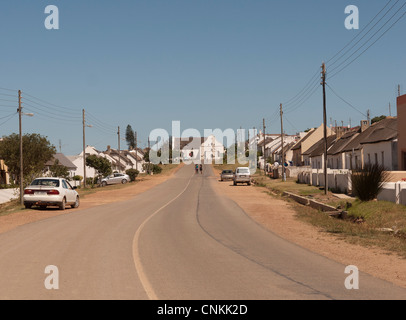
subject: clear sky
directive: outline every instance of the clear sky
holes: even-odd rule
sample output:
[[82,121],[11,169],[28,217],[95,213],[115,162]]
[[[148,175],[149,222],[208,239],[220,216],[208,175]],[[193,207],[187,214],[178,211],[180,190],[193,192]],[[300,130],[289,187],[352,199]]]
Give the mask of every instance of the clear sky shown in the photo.
[[[287,102],[302,90],[308,82],[318,71],[323,61],[327,61],[342,49],[353,37],[362,32],[370,21],[388,2],[372,0],[283,0],[109,0],[3,0],[0,5],[0,87],[15,90],[22,90],[24,112],[32,112],[36,116],[23,118],[23,132],[45,134],[57,148],[61,139],[62,151],[68,155],[79,154],[82,148],[81,108],[85,108],[89,115],[88,123],[95,126],[87,129],[87,143],[105,151],[107,144],[117,148],[117,127],[121,126],[122,138],[128,124],[138,131],[141,146],[145,146],[149,132],[157,127],[170,130],[172,120],[180,120],[182,129],[195,128],[199,130],[260,127],[265,117],[268,132],[280,133],[280,122],[276,112],[281,102]],[[358,109],[361,113],[348,106],[327,89],[328,122],[332,119],[347,125],[350,119],[355,126],[370,108],[372,117],[389,113],[388,103],[392,102],[392,115],[396,114],[395,100],[399,83],[406,92],[406,44],[404,40],[406,21],[405,16],[382,38],[349,67],[330,80],[331,70],[346,58],[332,65],[334,59],[327,63],[327,83],[342,97]],[[284,130],[290,134],[320,125],[322,121],[322,89],[320,85],[311,97],[311,90],[318,81],[316,75],[309,88],[286,106]],[[5,118],[16,110],[17,92],[0,90],[0,136],[18,132],[18,117]],[[46,15],[43,10],[51,3],[59,8],[60,30],[47,30],[44,25]],[[347,16],[344,12],[346,5],[355,5],[359,8],[360,30],[347,30],[343,24]],[[363,40],[360,45],[376,32],[405,2],[392,0],[386,9],[395,6]],[[377,35],[375,39],[396,21],[396,16]],[[366,46],[351,57],[349,62],[369,46]],[[399,11],[399,16],[406,11],[406,6]],[[347,56],[356,51],[356,46]]]

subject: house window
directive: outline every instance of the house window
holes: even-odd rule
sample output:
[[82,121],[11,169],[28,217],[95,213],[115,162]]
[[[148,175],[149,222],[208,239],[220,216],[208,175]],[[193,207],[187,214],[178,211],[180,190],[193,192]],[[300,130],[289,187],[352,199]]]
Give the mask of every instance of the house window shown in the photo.
[[386,165],[385,164],[384,153],[384,151],[381,152],[381,156],[382,166]]
[[378,155],[379,154],[375,153],[375,164],[378,165]]
[[355,169],[358,170],[358,156],[355,156]]
[[368,156],[368,164],[371,164],[371,158],[369,153]]

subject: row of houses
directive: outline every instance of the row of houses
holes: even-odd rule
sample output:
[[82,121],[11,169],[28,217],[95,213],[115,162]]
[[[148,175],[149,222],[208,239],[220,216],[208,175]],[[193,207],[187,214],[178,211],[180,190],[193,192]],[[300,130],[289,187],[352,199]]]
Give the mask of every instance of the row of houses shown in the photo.
[[[354,128],[340,127],[327,128],[327,167],[330,169],[347,169],[351,170],[361,168],[366,164],[377,164],[382,165],[390,171],[394,171],[398,170],[398,117],[387,117],[387,118],[371,125],[368,121],[362,121],[360,125]],[[324,169],[325,146],[324,131],[323,124],[320,127],[310,130],[300,137],[300,135],[286,137],[284,143],[285,145],[284,150],[286,164],[295,167],[309,167],[313,169]],[[281,138],[280,137],[266,143],[265,151],[265,158],[271,157],[274,161],[281,162],[282,158]]]
[[[363,120],[358,127],[327,127],[327,168],[335,170],[351,170],[363,168],[367,164],[376,164],[384,166],[389,171],[406,170],[406,94],[397,98],[398,117],[388,117],[378,122],[371,124],[369,120]],[[283,154],[284,152],[286,164],[295,167],[305,167],[323,170],[326,144],[324,137],[324,125],[294,136],[285,136]],[[276,135],[260,135],[261,139],[258,147],[263,148],[265,143],[265,159],[271,158],[275,161],[281,162],[282,158],[281,137]],[[263,157],[261,167],[265,161]]]
[[[122,173],[129,169],[137,169],[140,173],[144,172],[143,165],[145,163],[144,158],[144,153],[141,149],[133,150],[121,150],[119,151],[108,146],[106,151],[100,151],[92,146],[87,146],[85,149],[85,153],[86,157],[94,155],[105,158],[110,162],[113,172],[117,172]],[[56,159],[58,159],[60,163],[68,168],[71,177],[78,176],[84,176],[84,167],[83,150],[80,154],[72,156],[65,156],[62,154],[56,154],[53,160],[47,163],[46,172],[52,166]],[[86,167],[86,177],[91,177],[93,178],[97,176],[95,169],[90,167]]]

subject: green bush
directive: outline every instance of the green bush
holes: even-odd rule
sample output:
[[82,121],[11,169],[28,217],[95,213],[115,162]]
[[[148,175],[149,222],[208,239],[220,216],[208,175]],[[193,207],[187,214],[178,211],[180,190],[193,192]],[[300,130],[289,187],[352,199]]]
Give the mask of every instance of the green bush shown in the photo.
[[352,186],[353,194],[357,197],[363,202],[368,201],[374,200],[383,189],[383,184],[389,180],[389,176],[384,167],[380,165],[376,165],[366,164],[363,169],[353,171],[351,178],[352,182]]
[[156,174],[160,174],[162,172],[162,168],[158,165],[153,165],[152,170],[153,173]]
[[125,171],[127,172],[126,173],[130,178],[132,182],[135,181],[139,173],[139,171],[135,169],[129,169]]
[[83,179],[83,177],[79,175],[77,175],[72,178],[74,181],[82,181]]

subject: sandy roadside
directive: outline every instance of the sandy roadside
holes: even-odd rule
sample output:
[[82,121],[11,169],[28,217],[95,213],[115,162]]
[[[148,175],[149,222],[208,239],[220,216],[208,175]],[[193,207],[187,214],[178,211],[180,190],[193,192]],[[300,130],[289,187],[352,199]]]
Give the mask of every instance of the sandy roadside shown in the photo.
[[5,216],[0,216],[0,233],[6,232],[25,224],[34,222],[61,215],[79,212],[85,209],[109,203],[128,200],[139,194],[144,192],[168,180],[180,169],[182,165],[180,165],[166,174],[150,176],[144,178],[140,181],[136,183],[127,185],[127,187],[119,189],[110,189],[107,187],[96,192],[85,196],[81,201],[80,207],[77,209],[72,209],[68,207],[64,212],[57,209],[49,208],[46,210],[40,210],[36,209],[32,210],[21,210]]
[[362,271],[400,286],[406,288],[406,260],[394,255],[390,255],[385,251],[378,248],[368,248],[357,245],[350,244],[331,234],[324,233],[316,227],[301,221],[296,218],[296,214],[291,205],[287,202],[270,196],[265,188],[241,186],[234,187],[231,182],[219,182],[220,171],[213,169],[216,175],[214,183],[215,187],[219,193],[223,193],[234,201],[251,217],[257,222],[276,234],[285,239],[326,257],[336,261],[345,265],[355,265]]

